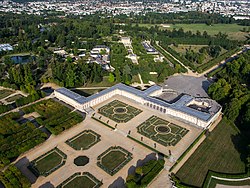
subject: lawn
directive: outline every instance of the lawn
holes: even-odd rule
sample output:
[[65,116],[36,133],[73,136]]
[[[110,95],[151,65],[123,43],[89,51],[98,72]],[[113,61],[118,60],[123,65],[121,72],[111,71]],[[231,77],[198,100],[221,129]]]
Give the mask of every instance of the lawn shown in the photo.
[[110,152],[102,158],[101,162],[103,166],[104,166],[112,171],[119,166],[122,162],[126,160],[126,154],[120,151],[112,151]]
[[77,150],[84,150],[88,149],[95,144],[100,141],[100,135],[99,135],[93,131],[89,130],[85,130],[85,131],[66,141],[66,143],[72,147]]
[[15,100],[19,99],[24,97],[20,94],[16,94],[18,95],[15,95],[6,99],[7,102],[17,101]]
[[214,35],[220,33],[218,32],[225,33],[228,35],[229,39],[240,40],[246,40],[245,36],[248,34],[240,31],[244,28],[248,29],[248,27],[235,24],[214,24],[211,26],[209,26],[205,24],[174,24],[176,25],[170,24],[166,24],[170,26],[168,27],[163,27],[159,24],[139,24],[139,26],[144,27],[150,28],[152,26],[157,25],[161,27],[159,28],[166,29],[174,29],[174,28],[178,30],[178,29],[183,28],[185,32],[186,31],[190,31],[194,33],[198,30],[202,33],[205,31],[210,35]]
[[46,156],[47,157],[42,158],[38,161],[36,162],[35,166],[40,173],[48,172],[50,170],[61,164],[61,163],[63,159],[61,155],[60,155],[55,151],[53,151],[53,152]]
[[194,33],[198,30],[203,33],[205,31],[210,35],[215,35],[219,33],[219,32],[224,33],[226,33],[230,39],[239,40],[243,40],[247,39],[243,36],[245,36],[248,34],[240,31],[245,27],[246,28],[248,27],[238,25],[236,24],[215,24],[211,26],[209,26],[205,24],[176,24],[174,25],[170,25],[170,28],[168,29],[172,29],[174,28],[178,30],[178,29],[183,28],[185,32],[186,31],[190,31]]
[[32,161],[30,163],[28,167],[37,177],[43,175],[41,176],[45,176],[45,177],[49,175],[65,164],[67,157],[67,155],[57,148],[55,148],[49,151]]
[[123,148],[119,146],[113,146],[109,148],[100,155],[97,158],[97,166],[98,166],[106,172],[112,176],[116,173],[128,163],[132,158],[132,153],[129,152]]
[[88,172],[82,172],[84,173],[78,172],[68,178],[59,185],[58,184],[57,188],[95,188],[99,188],[103,183],[100,181],[98,179]]
[[75,178],[65,185],[64,184],[63,188],[92,188],[96,186],[96,183],[91,180],[88,176],[79,176]]
[[6,98],[8,96],[13,93],[15,93],[13,91],[4,89],[2,90],[0,90],[0,99]]
[[187,161],[177,173],[177,177],[184,183],[196,186],[201,187],[204,180],[208,171],[211,170],[216,172],[229,173],[245,173],[245,165],[241,158],[240,152],[237,150],[244,150],[240,146],[242,142],[242,138],[238,135],[239,131],[234,127],[227,120],[223,119],[204,141],[191,156]]

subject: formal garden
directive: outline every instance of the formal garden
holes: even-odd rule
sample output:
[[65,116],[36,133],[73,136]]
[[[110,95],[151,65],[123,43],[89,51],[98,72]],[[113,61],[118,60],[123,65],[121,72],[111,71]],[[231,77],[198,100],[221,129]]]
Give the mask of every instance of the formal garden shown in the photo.
[[137,131],[141,134],[165,146],[175,146],[188,132],[188,130],[179,126],[169,122],[156,116],[152,116],[144,122],[137,127]]
[[97,161],[98,159],[97,166],[98,166],[106,172],[112,176],[116,173],[128,163],[132,158],[132,153],[129,152],[123,148],[119,146],[112,146],[100,155],[98,156]]
[[136,116],[142,112],[143,111],[134,107],[124,103],[118,100],[115,100],[98,109],[98,112],[108,118],[118,123],[125,123],[129,121]]
[[36,120],[40,125],[44,125],[51,133],[56,135],[73,126],[80,122],[84,119],[82,115],[78,114],[77,112],[73,112],[67,107],[62,104],[59,103],[52,99],[48,99],[50,100],[45,100],[29,106],[27,107],[22,108],[22,111],[26,114],[33,113],[31,112],[36,112],[42,116],[36,119]]
[[40,176],[47,176],[58,169],[66,163],[67,155],[57,148],[55,148],[51,150],[42,155],[36,159],[30,162],[30,164],[28,167],[37,177]]
[[59,185],[58,184],[57,188],[99,188],[103,183],[100,181],[98,179],[88,172],[82,172],[84,173],[79,172],[74,174],[68,178],[63,182]]
[[67,144],[76,150],[86,150],[88,149],[97,143],[101,140],[100,138],[101,136],[95,132],[91,130],[84,130],[84,131],[78,134],[70,139],[66,141]]

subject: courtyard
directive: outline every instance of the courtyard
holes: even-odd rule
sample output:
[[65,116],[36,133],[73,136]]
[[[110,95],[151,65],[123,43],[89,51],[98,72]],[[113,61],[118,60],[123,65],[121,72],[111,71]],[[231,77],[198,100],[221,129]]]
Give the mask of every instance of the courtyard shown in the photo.
[[[33,180],[32,187],[38,187],[49,182],[56,187],[78,187],[78,181],[91,187],[99,186],[108,187],[111,185],[115,186],[124,187],[124,182],[129,173],[141,160],[153,158],[158,155],[149,148],[129,138],[128,135],[148,146],[149,146],[166,155],[169,155],[169,149],[172,153],[172,158],[178,158],[199,134],[201,130],[170,118],[165,115],[141,105],[121,96],[117,96],[93,107],[96,119],[102,116],[100,120],[115,128],[111,129],[95,119],[91,118],[93,114],[87,115],[84,121],[55,137],[50,138],[47,142],[32,150],[26,153],[24,157],[29,161],[21,161],[16,164],[26,176]],[[110,115],[105,116],[100,113],[99,109],[108,106],[113,109],[117,107],[133,108],[137,112],[129,115],[130,119],[125,122],[120,123],[108,117],[114,117]],[[137,130],[140,125],[143,130],[142,124],[145,124],[152,116],[156,118],[150,126],[157,132],[156,136],[162,134],[173,134],[174,138],[164,140],[168,145],[166,146],[148,137],[141,134]],[[56,156],[48,160],[46,157],[55,147],[66,155],[66,159],[62,159],[65,164],[57,168],[55,167],[60,163]],[[30,172],[26,170],[30,163],[35,164],[39,172],[46,172],[53,168],[55,170],[46,176],[41,174],[35,179]],[[165,165],[167,170],[173,165],[174,161],[170,161],[165,157]],[[174,145],[171,141],[178,135],[182,138]],[[40,164],[50,164],[45,168]],[[38,162],[40,159],[40,163],[34,163],[33,161]],[[155,135],[155,131],[150,133]]]

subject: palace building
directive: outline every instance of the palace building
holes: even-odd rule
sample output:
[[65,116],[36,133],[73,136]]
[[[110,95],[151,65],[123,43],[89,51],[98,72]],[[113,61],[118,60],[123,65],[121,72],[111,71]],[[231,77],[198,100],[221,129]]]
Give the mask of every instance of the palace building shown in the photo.
[[207,98],[196,98],[187,94],[183,94],[179,97],[173,102],[167,101],[160,97],[164,92],[161,86],[156,85],[152,86],[147,89],[143,91],[137,89],[120,83],[115,85],[96,94],[86,97],[80,95],[68,89],[64,88],[59,88],[54,91],[55,97],[72,106],[78,110],[87,113],[93,112],[92,107],[109,99],[115,96],[115,95],[119,95],[134,101],[135,102],[157,111],[184,122],[204,129],[208,128],[218,117],[221,111],[221,106],[215,101],[211,99]]

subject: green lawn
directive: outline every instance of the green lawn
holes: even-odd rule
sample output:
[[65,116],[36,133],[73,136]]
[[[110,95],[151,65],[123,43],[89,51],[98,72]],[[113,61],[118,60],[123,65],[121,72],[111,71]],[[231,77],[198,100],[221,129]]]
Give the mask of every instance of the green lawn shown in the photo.
[[244,148],[239,147],[242,142],[242,138],[239,134],[239,132],[236,128],[229,124],[227,120],[223,119],[204,141],[191,156],[188,160],[177,173],[177,177],[184,183],[196,186],[201,187],[204,180],[209,169],[210,170],[225,173],[245,173],[245,165],[241,158],[240,152],[237,150],[244,150]]
[[65,185],[64,184],[63,188],[92,188],[96,186],[96,183],[91,180],[88,176],[79,176],[75,178],[69,182]]
[[112,151],[110,152],[104,156],[101,160],[102,165],[111,170],[112,171],[119,166],[122,162],[126,160],[126,154],[120,151]]
[[165,29],[174,29],[174,28],[178,30],[178,29],[183,28],[185,32],[186,31],[190,31],[194,33],[198,30],[202,33],[206,30],[209,35],[214,35],[219,33],[217,32],[220,32],[228,34],[229,39],[240,40],[246,40],[245,36],[248,34],[240,31],[244,28],[248,29],[248,26],[243,26],[235,24],[215,24],[211,26],[209,26],[205,24],[174,24],[176,25],[170,24],[165,24],[171,26],[169,27],[163,27],[159,24],[139,24],[139,26],[151,28],[149,27],[156,25],[160,26],[160,28]]
[[6,99],[7,102],[17,101],[15,100],[19,99],[24,97],[20,94],[16,94],[18,95],[15,95]]
[[42,173],[47,172],[52,169],[59,165],[59,163],[60,165],[63,159],[61,155],[60,155],[55,151],[54,151],[45,157],[36,162],[35,166],[41,174]]
[[2,99],[8,96],[13,93],[15,93],[13,91],[4,89],[2,90],[0,90],[0,99]]
[[81,149],[85,150],[89,148],[95,144],[100,141],[100,135],[96,134],[94,131],[86,130],[74,137],[67,141],[65,142],[68,144],[73,147],[73,148],[77,150],[81,150]]

